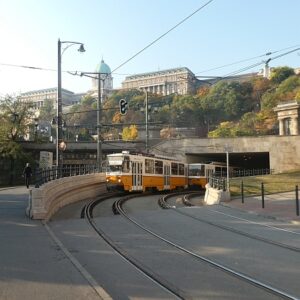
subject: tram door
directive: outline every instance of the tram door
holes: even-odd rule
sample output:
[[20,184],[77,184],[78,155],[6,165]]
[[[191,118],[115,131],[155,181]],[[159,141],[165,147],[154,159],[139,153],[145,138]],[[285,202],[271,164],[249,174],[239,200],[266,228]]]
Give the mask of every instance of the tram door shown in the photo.
[[138,191],[143,190],[142,181],[142,162],[132,162],[132,190],[134,191]]
[[164,189],[170,189],[170,165],[168,165],[164,164]]
[[209,167],[206,166],[205,172],[205,176],[208,182],[210,178],[213,177],[214,170],[213,168],[209,166]]

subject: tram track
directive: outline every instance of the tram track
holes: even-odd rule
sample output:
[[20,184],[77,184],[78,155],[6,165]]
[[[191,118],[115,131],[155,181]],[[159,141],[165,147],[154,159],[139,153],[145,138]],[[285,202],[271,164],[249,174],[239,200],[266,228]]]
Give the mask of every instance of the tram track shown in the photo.
[[[243,231],[233,228],[229,226],[218,224],[214,222],[202,219],[202,218],[190,215],[190,214],[185,212],[181,210],[176,209],[175,210],[173,206],[168,204],[167,201],[168,198],[174,197],[175,196],[171,194],[161,197],[158,201],[159,204],[162,208],[167,209],[174,209],[175,212],[182,215],[186,216],[202,223],[204,223],[236,234],[253,239],[258,240],[265,243],[276,246],[298,253],[300,253],[300,248],[282,243],[269,239]],[[191,193],[189,194],[185,194],[182,198],[182,202],[187,206],[195,206],[189,201],[189,197],[198,195],[195,193]],[[260,225],[262,224],[256,223],[254,223]]]
[[[176,299],[185,299],[185,293],[174,286],[166,280],[161,278],[158,274],[153,274],[155,273],[139,262],[133,257],[131,256],[114,242],[102,229],[97,226],[93,219],[93,210],[96,205],[103,201],[107,200],[116,196],[114,193],[113,195],[101,197],[100,199],[90,201],[87,205],[84,206],[81,213],[81,217],[86,219],[90,225],[98,235],[101,238],[124,259],[129,263],[137,270],[141,273],[159,286],[166,291]],[[118,200],[122,201],[130,199],[141,195],[132,195],[130,196],[124,196]],[[117,214],[117,211],[113,212]]]
[[[262,282],[254,278],[233,269],[200,255],[185,248],[173,242],[150,230],[128,215],[123,208],[123,204],[127,201],[131,199],[130,195],[129,197],[124,198],[120,199],[114,202],[113,208],[114,212],[121,215],[129,221],[144,231],[150,234],[160,240],[194,258],[228,274],[231,276],[250,284],[255,287],[266,291],[271,294],[275,295],[283,299],[299,299],[292,295],[287,292],[280,290],[268,284]],[[179,194],[170,194],[174,196]],[[181,196],[183,193],[180,193]]]

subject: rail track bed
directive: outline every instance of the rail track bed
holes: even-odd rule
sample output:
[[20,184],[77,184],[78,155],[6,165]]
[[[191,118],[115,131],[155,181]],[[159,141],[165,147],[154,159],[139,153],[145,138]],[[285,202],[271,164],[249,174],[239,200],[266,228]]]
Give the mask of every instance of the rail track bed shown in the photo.
[[280,231],[257,222],[251,222],[223,211],[217,207],[184,207],[182,194],[173,195],[169,204],[172,209],[159,209],[158,200],[163,195],[146,195],[137,194],[133,197],[112,195],[106,199],[100,199],[96,202],[92,201],[77,206],[74,212],[76,218],[65,220],[61,218],[53,220],[51,227],[71,252],[87,268],[95,279],[115,299],[145,298],[150,296],[159,299],[300,299],[300,290],[298,284],[300,259],[299,248],[299,236],[291,231]]

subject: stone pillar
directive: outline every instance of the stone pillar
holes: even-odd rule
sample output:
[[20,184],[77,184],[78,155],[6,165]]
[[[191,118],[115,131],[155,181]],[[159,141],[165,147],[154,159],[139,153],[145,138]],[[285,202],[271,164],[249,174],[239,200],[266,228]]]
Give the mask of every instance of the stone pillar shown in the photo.
[[291,135],[297,135],[299,134],[298,123],[298,119],[297,117],[293,117],[292,119],[291,117]]
[[279,119],[279,133],[280,137],[282,135],[284,135],[284,120],[283,119]]
[[292,100],[290,101],[286,101],[279,104],[273,110],[277,113],[277,117],[279,122],[279,135],[298,135],[300,130],[299,129],[300,104],[297,103],[297,101]]

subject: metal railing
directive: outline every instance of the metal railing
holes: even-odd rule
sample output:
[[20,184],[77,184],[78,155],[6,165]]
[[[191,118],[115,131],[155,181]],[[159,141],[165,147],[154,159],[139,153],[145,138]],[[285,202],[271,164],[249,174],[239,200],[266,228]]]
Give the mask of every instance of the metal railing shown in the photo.
[[226,191],[227,182],[226,178],[220,177],[210,177],[209,179],[209,183],[211,187],[216,189]]
[[274,169],[270,169],[265,168],[261,169],[248,169],[234,170],[230,171],[230,177],[241,177],[252,176],[265,175],[269,175],[274,173]]
[[80,175],[97,173],[98,171],[97,167],[93,165],[70,165],[72,166],[59,167],[55,166],[51,168],[42,169],[38,169],[35,173],[35,187],[37,188],[44,184],[45,183],[61,178],[66,177],[76,176]]

